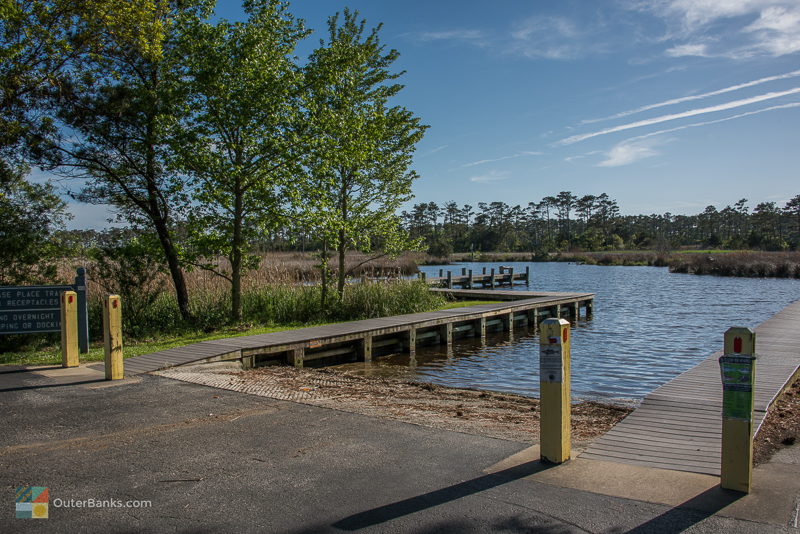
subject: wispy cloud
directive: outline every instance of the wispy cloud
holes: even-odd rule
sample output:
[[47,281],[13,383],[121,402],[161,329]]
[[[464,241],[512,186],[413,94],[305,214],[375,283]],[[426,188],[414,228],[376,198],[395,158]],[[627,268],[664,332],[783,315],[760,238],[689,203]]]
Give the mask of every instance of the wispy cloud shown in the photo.
[[683,57],[687,56],[706,57],[709,55],[707,45],[705,44],[682,44],[670,48],[665,51],[665,54],[670,57]]
[[608,151],[605,155],[605,159],[596,165],[599,167],[615,167],[628,165],[641,160],[661,154],[655,148],[656,146],[664,143],[666,141],[652,139],[642,140],[628,139],[617,144]]
[[573,21],[563,17],[543,16],[536,16],[527,19],[518,24],[511,33],[512,41],[509,50],[531,58],[562,59],[573,59],[582,55],[584,50],[582,45],[581,32]]
[[682,103],[699,100],[759,85],[770,82],[787,79],[800,76],[800,70],[796,70],[788,73],[760,78],[755,80],[729,86],[721,89],[700,94],[671,99],[625,111],[606,117],[595,119],[589,119],[581,122],[585,124],[620,118],[650,110]]
[[482,30],[474,29],[450,29],[452,30],[432,31],[407,33],[403,35],[413,40],[421,42],[444,41],[454,41],[463,42],[479,46],[486,46],[488,43],[488,37]]
[[476,183],[487,183],[500,181],[508,179],[510,177],[510,173],[506,171],[499,171],[493,170],[481,175],[473,176],[469,178],[470,181]]
[[563,145],[571,144],[595,137],[617,132],[689,117],[736,108],[764,101],[794,94],[800,93],[800,87],[784,91],[772,92],[748,98],[729,102],[723,104],[690,110],[683,112],[642,120],[605,129],[599,131],[576,135],[562,139],[559,143]]
[[595,155],[604,153],[603,151],[595,150],[588,152],[572,156],[565,157],[564,160],[565,162],[569,163]]
[[496,158],[489,159],[485,159],[467,163],[460,167],[465,168],[501,161],[523,157],[536,156],[540,156],[545,154],[541,152],[531,151],[523,151],[512,155],[504,156]]
[[767,55],[776,57],[790,54],[800,51],[800,4],[795,0],[669,0],[660,2],[637,2],[632,4],[637,10],[650,12],[662,18],[669,28],[667,40],[678,43],[664,52],[673,57],[693,55],[739,59]]
[[449,146],[450,145],[446,144],[445,145],[441,145],[430,150],[420,155],[423,156],[427,156],[435,154],[449,147]]
[[800,102],[794,102],[786,104],[778,105],[753,111],[737,114],[732,116],[714,120],[694,123],[657,131],[631,138],[628,141],[643,139],[683,130],[690,128],[705,126],[729,121],[770,111],[800,107]]

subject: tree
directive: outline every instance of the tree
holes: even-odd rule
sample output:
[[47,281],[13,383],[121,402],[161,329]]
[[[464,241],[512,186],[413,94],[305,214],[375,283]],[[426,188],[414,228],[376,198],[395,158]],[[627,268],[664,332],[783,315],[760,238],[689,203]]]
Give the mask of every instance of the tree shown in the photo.
[[113,35],[118,42],[137,48],[147,54],[159,55],[164,30],[161,20],[152,16],[157,9],[156,0],[141,0],[133,3],[122,0],[84,0],[80,3],[69,0],[3,0],[0,4],[0,175],[14,174],[26,169],[26,157],[36,158],[43,147],[44,139],[55,134],[56,128],[52,118],[42,111],[45,99],[61,89],[61,78],[66,70],[73,62],[100,47],[103,36]]
[[797,247],[800,243],[800,195],[797,195],[789,200],[786,204],[783,209],[787,216],[794,219],[794,246]]
[[[306,109],[314,140],[306,162],[308,177],[304,184],[304,213],[309,226],[314,228],[325,247],[333,245],[338,253],[338,294],[343,295],[346,280],[345,253],[351,248],[369,252],[378,240],[385,256],[418,246],[401,227],[396,211],[401,203],[411,198],[411,185],[418,175],[409,168],[416,143],[421,139],[426,128],[410,111],[400,106],[390,106],[389,102],[403,87],[393,82],[403,73],[392,73],[389,68],[399,55],[396,50],[385,51],[379,40],[380,24],[365,35],[366,21],[358,21],[358,13],[345,10],[341,21],[338,13],[328,20],[329,39],[311,54],[305,69],[307,88]],[[327,261],[323,253],[323,272]]]
[[13,176],[7,175],[0,180],[0,285],[14,285],[50,279],[56,274],[52,261],[58,258],[63,252],[56,247],[52,239],[53,233],[61,227],[66,217],[65,204],[55,193],[50,184],[32,184],[25,181],[21,175]]
[[282,219],[282,209],[292,178],[300,174],[298,168],[299,135],[297,131],[301,75],[293,60],[294,47],[307,33],[302,24],[288,13],[285,4],[275,0],[251,0],[244,3],[247,21],[234,23],[223,20],[213,24],[195,21],[184,40],[188,65],[186,71],[190,88],[188,113],[173,144],[179,169],[190,174],[195,194],[189,229],[197,252],[210,259],[223,255],[230,265],[225,268],[208,261],[200,264],[228,280],[231,285],[231,320],[238,321],[241,316],[241,286],[243,273],[258,265],[259,257],[250,253],[252,240],[278,228]]
[[[167,9],[159,2],[143,2],[153,27],[164,29],[165,34],[155,30],[145,32],[143,39],[130,37],[125,31],[114,31],[114,25],[92,44],[92,53],[80,56],[62,80],[55,102],[55,108],[66,134],[52,144],[53,154],[51,162],[62,174],[84,180],[86,184],[78,197],[86,202],[112,204],[127,221],[156,235],[172,279],[181,316],[188,321],[191,317],[188,292],[182,269],[183,253],[175,237],[176,228],[182,219],[189,201],[183,176],[169,170],[169,130],[182,109],[183,85],[177,71],[184,54],[178,47],[180,33],[190,20],[202,18],[209,14],[209,2],[198,0]],[[124,13],[127,1],[118,6]]]

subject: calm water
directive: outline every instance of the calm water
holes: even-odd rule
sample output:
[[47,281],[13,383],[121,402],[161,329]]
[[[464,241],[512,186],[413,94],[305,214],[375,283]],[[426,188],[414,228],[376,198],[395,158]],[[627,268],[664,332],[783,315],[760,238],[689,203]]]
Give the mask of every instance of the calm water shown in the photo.
[[[517,285],[516,290],[565,291],[595,292],[594,317],[590,320],[581,319],[572,328],[572,392],[576,398],[638,399],[721,348],[724,331],[731,326],[756,326],[800,297],[800,280],[735,278],[672,274],[665,268],[588,266],[559,263],[517,263],[505,263],[521,273],[529,264],[531,268],[531,286]],[[453,386],[470,387],[538,396],[538,336],[518,328],[512,341],[506,333],[490,334],[484,347],[473,339],[456,341],[451,357],[440,347],[419,348],[414,362],[405,354],[381,358],[370,364],[349,364],[342,366],[365,374],[396,376]],[[498,263],[470,263],[444,267],[460,274],[462,265],[478,273],[485,266],[498,268]],[[422,266],[429,277],[438,275],[439,266]]]

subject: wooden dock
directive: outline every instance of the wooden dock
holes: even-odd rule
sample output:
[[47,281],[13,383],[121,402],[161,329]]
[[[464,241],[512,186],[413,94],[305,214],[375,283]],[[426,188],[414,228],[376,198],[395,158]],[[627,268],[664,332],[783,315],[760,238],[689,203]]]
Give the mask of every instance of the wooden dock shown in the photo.
[[[606,434],[592,443],[580,456],[585,458],[716,475],[720,474],[722,389],[718,359],[722,351],[713,354],[699,364],[649,394],[638,408]],[[796,377],[800,369],[800,301],[792,304],[756,328],[756,380],[754,392],[754,429],[758,431],[772,402]]]
[[[414,355],[417,346],[425,344],[441,344],[451,346],[455,337],[478,337],[485,341],[487,329],[513,331],[515,324],[537,324],[546,317],[579,317],[583,307],[587,316],[591,314],[594,295],[590,293],[551,293],[517,291],[459,290],[445,290],[457,298],[501,300],[505,302],[462,307],[446,310],[395,316],[311,327],[252,336],[235,337],[203,342],[125,359],[125,375],[129,376],[187,364],[233,360],[241,360],[246,369],[278,361],[301,367],[307,362],[350,356],[362,361],[370,361],[374,355],[404,351]],[[94,365],[102,368],[103,363]]]
[[472,289],[476,287],[485,288],[492,288],[512,285],[518,282],[529,286],[530,278],[530,266],[526,267],[525,272],[515,272],[513,267],[507,267],[501,266],[497,273],[493,267],[489,270],[484,267],[480,273],[476,273],[472,269],[462,268],[460,274],[448,270],[445,274],[444,269],[439,269],[439,276],[426,276],[425,273],[420,273],[420,278],[425,280],[432,286],[451,289],[457,287],[464,289]]

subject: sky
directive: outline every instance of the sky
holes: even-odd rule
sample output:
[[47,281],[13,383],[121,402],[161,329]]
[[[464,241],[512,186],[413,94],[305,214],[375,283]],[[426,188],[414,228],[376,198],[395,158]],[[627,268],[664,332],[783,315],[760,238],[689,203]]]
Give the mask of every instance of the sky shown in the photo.
[[[696,214],[710,204],[720,208],[746,197],[751,208],[758,202],[773,201],[781,205],[800,193],[800,3],[796,0],[614,0],[593,1],[461,0],[354,0],[345,4],[332,0],[294,0],[289,10],[315,32],[296,51],[305,58],[325,35],[327,18],[345,7],[358,11],[370,28],[382,23],[381,42],[400,53],[394,69],[406,71],[400,80],[405,86],[393,102],[414,112],[429,128],[416,150],[413,167],[420,176],[413,188],[416,202],[455,202],[462,204],[497,201],[520,206],[567,189],[577,195],[606,193],[619,202],[622,214]],[[77,207],[72,227],[103,227],[104,207]],[[239,1],[222,0],[215,15],[232,20],[245,18]]]

